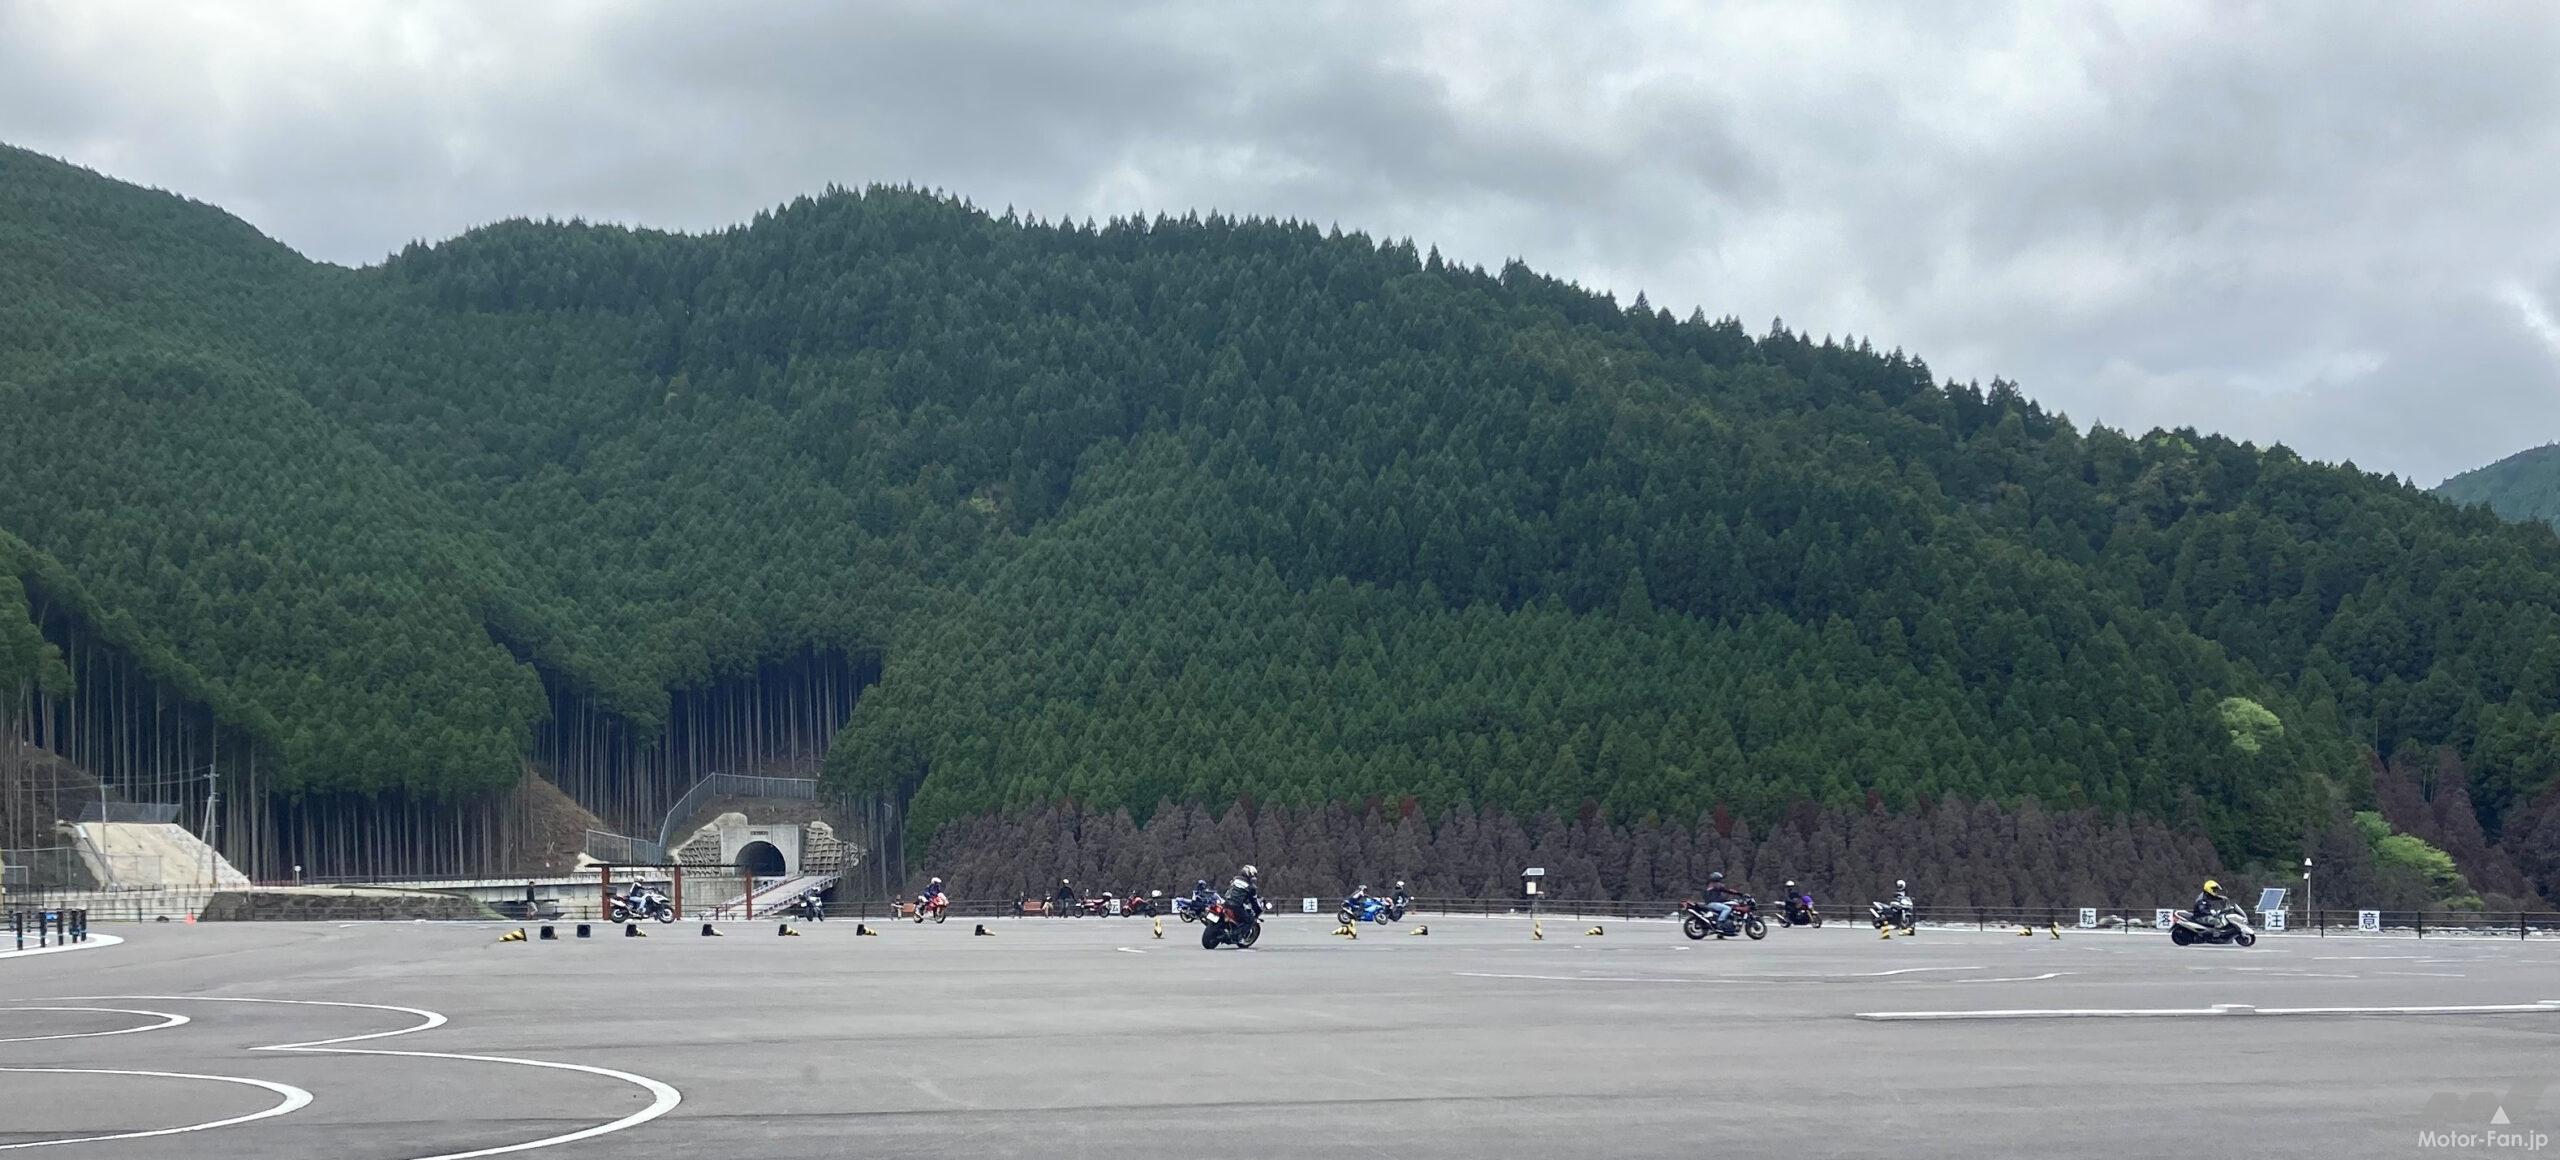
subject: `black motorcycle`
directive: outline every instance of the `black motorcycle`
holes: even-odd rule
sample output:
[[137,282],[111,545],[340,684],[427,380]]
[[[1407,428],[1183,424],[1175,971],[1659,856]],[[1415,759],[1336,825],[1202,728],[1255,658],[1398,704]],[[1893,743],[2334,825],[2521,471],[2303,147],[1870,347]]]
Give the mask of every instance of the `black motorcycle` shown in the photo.
[[1823,916],[1801,897],[1786,901],[1778,915],[1779,925],[1787,927],[1809,927],[1818,928],[1823,925]]
[[819,892],[812,890],[802,893],[794,899],[789,908],[791,914],[806,921],[823,921],[825,917],[825,905]]
[[1915,916],[1911,907],[1895,902],[1879,901],[1871,903],[1871,922],[1879,931],[1897,927],[1907,933],[1914,929]]
[[1740,934],[1754,941],[1765,938],[1768,931],[1767,923],[1756,912],[1756,899],[1746,895],[1732,900],[1726,917],[1720,924],[1707,904],[1693,901],[1683,902],[1682,932],[1691,940],[1702,940],[1712,934],[1721,939]]

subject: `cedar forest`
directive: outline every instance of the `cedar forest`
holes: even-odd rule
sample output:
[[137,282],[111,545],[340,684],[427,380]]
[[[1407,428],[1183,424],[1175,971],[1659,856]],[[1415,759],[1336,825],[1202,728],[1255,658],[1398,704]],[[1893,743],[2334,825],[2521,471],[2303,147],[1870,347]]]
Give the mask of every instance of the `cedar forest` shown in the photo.
[[28,843],[71,781],[180,805],[253,875],[520,869],[531,853],[516,814],[534,782],[554,786],[608,827],[639,834],[701,773],[801,771],[899,829],[904,873],[944,872],[964,895],[1010,894],[1065,875],[1185,882],[1254,857],[1291,893],[1401,876],[1442,895],[1504,890],[1524,858],[1547,858],[1560,895],[1657,897],[1689,891],[1709,867],[1868,892],[1906,875],[1941,901],[2171,903],[2209,872],[2270,878],[2311,852],[2366,904],[2537,907],[2560,895],[2560,538],[2382,477],[2204,433],[2081,428],[2007,384],[1943,383],[1913,354],[1651,305],[1308,223],[1195,216],[1054,222],[909,188],[829,189],[707,236],[558,222],[506,221],[357,270],[310,262],[217,209],[4,147],[0,149],[0,770],[0,844]]

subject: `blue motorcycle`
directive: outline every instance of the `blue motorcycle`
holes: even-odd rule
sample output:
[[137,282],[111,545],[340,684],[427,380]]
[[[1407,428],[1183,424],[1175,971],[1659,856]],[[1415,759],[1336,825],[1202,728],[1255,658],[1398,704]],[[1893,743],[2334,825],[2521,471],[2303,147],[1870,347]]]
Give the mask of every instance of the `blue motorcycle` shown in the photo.
[[1345,898],[1337,914],[1338,921],[1344,925],[1352,925],[1363,922],[1373,922],[1381,925],[1402,920],[1406,911],[1406,902],[1401,899],[1390,900],[1366,895],[1366,897]]

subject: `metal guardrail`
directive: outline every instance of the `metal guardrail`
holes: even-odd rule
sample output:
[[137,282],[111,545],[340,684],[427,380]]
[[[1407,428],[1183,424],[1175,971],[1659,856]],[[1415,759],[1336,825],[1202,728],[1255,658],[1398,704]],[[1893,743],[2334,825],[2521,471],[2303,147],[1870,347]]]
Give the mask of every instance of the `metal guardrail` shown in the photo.
[[163,803],[85,802],[78,822],[85,824],[103,823],[126,824],[172,824],[178,821],[182,806]]
[[654,865],[670,862],[666,847],[662,844],[606,831],[590,829],[585,832],[584,852],[599,861],[617,865]]
[[814,779],[774,777],[713,772],[698,781],[670,807],[663,820],[657,844],[661,851],[672,848],[676,842],[675,828],[705,802],[720,797],[756,797],[815,801],[818,797],[818,782]]

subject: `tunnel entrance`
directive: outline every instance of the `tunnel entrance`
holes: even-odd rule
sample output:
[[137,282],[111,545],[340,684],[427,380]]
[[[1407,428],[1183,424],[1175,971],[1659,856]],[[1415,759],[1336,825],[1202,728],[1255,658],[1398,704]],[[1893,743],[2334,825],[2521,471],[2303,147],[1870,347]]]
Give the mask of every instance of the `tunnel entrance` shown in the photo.
[[735,865],[742,876],[763,878],[783,877],[787,872],[785,859],[780,849],[770,842],[758,840],[749,842],[739,849]]

